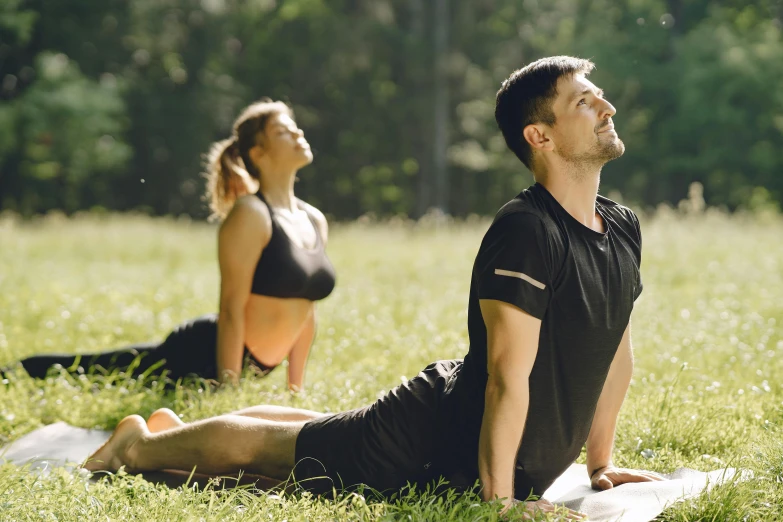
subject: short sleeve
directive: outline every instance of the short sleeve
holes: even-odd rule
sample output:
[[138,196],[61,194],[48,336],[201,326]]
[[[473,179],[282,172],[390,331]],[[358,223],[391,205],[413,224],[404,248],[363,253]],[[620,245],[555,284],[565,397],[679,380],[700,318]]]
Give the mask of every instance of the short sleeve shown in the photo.
[[638,248],[637,252],[637,278],[633,296],[634,301],[641,295],[643,288],[643,284],[641,274],[641,264],[642,242],[642,238],[640,224],[638,218],[635,213],[631,212],[632,220],[634,224],[636,232]]
[[552,293],[552,279],[553,260],[544,224],[538,216],[528,213],[512,213],[495,221],[485,237],[478,256],[474,275],[477,279],[479,299],[499,300],[513,305],[537,318],[542,319],[547,309]]

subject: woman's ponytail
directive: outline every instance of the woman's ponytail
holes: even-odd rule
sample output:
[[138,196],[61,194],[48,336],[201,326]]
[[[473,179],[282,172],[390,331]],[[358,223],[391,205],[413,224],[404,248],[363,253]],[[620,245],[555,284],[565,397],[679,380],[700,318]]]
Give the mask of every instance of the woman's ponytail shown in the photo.
[[223,219],[238,198],[250,192],[248,184],[248,174],[241,157],[237,136],[222,140],[213,144],[207,156],[207,190],[206,199],[208,200],[213,219]]
[[237,199],[256,189],[261,179],[261,174],[253,163],[250,154],[251,149],[258,144],[259,134],[263,133],[269,118],[276,114],[285,114],[294,117],[290,107],[281,102],[275,102],[268,99],[263,99],[245,108],[234,123],[231,138],[214,143],[206,156],[206,172],[207,184],[205,198],[212,212],[211,219],[224,219]]

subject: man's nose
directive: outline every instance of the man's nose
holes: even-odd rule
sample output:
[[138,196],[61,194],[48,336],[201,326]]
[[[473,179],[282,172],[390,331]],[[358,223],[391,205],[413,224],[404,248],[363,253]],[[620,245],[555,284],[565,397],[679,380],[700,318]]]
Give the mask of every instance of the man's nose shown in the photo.
[[610,102],[606,100],[600,100],[603,102],[604,106],[601,111],[600,115],[601,119],[605,119],[610,118],[616,114],[616,110],[614,106]]

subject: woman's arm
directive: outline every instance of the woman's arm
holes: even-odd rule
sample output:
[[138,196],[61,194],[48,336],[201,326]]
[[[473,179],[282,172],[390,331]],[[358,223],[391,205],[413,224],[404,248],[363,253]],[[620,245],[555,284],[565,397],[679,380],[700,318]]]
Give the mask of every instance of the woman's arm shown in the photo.
[[[304,383],[305,371],[310,349],[314,339],[316,331],[316,312],[314,306],[300,334],[290,352],[288,356],[288,385],[290,390],[295,392],[304,390]],[[325,245],[328,239],[328,224],[326,219],[322,212],[311,205],[307,204],[306,210],[312,217],[318,232],[324,245]]]
[[218,322],[217,363],[218,379],[223,382],[227,381],[236,382],[241,374],[245,340],[245,309],[251,290],[254,271],[263,250],[271,237],[271,218],[267,209],[249,196],[238,200],[221,226],[218,235],[218,254],[221,278],[219,315]]
[[304,387],[305,370],[311,346],[315,337],[316,327],[316,319],[315,308],[313,308],[297,340],[288,356],[288,385],[290,390],[295,392],[302,391]]

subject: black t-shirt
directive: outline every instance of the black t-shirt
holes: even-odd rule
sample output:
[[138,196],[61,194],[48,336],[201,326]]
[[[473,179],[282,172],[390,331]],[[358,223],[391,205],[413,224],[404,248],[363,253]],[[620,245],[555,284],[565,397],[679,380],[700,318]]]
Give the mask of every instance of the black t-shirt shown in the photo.
[[491,299],[507,302],[542,320],[537,356],[529,379],[530,399],[526,424],[517,457],[515,495],[523,500],[532,490],[539,495],[578,457],[588,435],[597,402],[610,366],[630,317],[634,302],[642,290],[640,275],[641,238],[638,220],[631,210],[599,195],[595,207],[605,223],[605,233],[599,233],[583,225],[570,215],[542,185],[535,184],[501,208],[482,242],[473,269],[468,312],[470,347],[461,370],[455,377],[449,398],[452,433],[450,448],[460,465],[477,466],[478,444],[487,380],[487,333],[478,300]]

